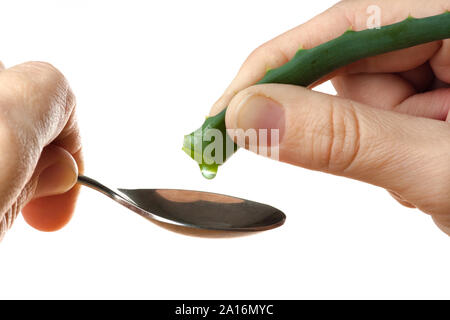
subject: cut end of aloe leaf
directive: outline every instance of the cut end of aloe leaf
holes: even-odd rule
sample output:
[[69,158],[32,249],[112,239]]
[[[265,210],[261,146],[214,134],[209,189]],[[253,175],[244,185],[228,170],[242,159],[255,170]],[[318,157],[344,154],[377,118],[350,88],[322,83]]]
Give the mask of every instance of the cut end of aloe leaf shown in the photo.
[[222,164],[236,151],[238,147],[226,132],[225,120],[226,108],[218,114],[214,116],[207,117],[201,127],[189,134],[184,136],[183,145],[182,149],[187,154],[199,165],[202,174],[205,178],[210,179],[214,178],[217,173],[218,167]]
[[207,179],[213,179],[217,175],[218,167],[219,165],[215,163],[209,164],[204,163],[204,160],[201,154],[195,152],[196,148],[195,147],[195,132],[184,136],[183,145],[182,150],[194,160],[198,163],[201,172],[203,177]]

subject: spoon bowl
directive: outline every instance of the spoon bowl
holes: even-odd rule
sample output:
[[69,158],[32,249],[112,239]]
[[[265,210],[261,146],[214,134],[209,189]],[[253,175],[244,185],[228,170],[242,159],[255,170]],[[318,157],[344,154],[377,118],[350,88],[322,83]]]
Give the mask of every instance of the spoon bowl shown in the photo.
[[282,225],[286,218],[283,212],[271,206],[248,200],[220,194],[207,192],[175,189],[112,189],[91,178],[80,175],[77,182],[100,192],[145,218],[154,221],[181,227],[210,230],[247,232],[262,231],[272,229]]

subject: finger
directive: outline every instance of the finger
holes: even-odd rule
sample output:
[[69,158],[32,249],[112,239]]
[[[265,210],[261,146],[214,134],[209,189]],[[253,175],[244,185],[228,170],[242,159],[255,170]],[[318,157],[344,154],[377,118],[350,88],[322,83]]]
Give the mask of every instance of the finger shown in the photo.
[[338,76],[332,79],[332,83],[336,90],[339,96],[359,102],[377,108],[387,110],[391,110],[400,103],[417,92],[409,82],[398,75],[392,74],[366,74],[346,75]]
[[418,92],[422,92],[430,88],[435,78],[433,71],[429,63],[428,62],[414,69],[399,73],[399,76],[408,81],[414,88]]
[[[371,5],[377,5],[381,10],[381,25],[387,25],[401,21],[411,15],[418,18],[441,14],[449,7],[448,0],[439,0],[429,1],[426,6],[415,0],[407,0],[400,2],[388,0],[363,0],[359,1],[343,1],[307,22],[281,35],[257,48],[245,61],[235,78],[218,101],[212,106],[211,115],[216,114],[226,107],[234,95],[241,90],[254,84],[264,76],[267,69],[279,67],[291,59],[300,47],[308,49],[340,36],[351,26],[356,31],[367,29],[367,8]],[[442,42],[434,42],[365,59],[343,68],[338,73],[358,73],[371,72],[382,73],[407,71],[423,64],[438,51]]]
[[[22,210],[23,217],[29,225],[41,231],[55,231],[60,229],[68,223],[72,217],[79,191],[79,186],[74,186],[76,182],[73,178],[77,173],[73,173],[69,171],[78,169],[75,158],[80,158],[80,154],[76,154],[74,158],[65,150],[59,147],[53,146],[46,156],[41,157],[40,163],[48,160],[43,159],[54,156],[58,161],[56,166],[52,166],[47,169],[37,176],[36,190],[32,201],[27,204]],[[61,163],[62,158],[66,158],[66,163]]]
[[390,111],[378,110],[350,100],[327,95],[296,86],[269,84],[249,87],[241,92],[231,101],[226,116],[226,123],[231,135],[243,134],[238,129],[280,129],[279,160],[299,166],[343,176],[367,182],[401,194],[405,200],[412,203],[425,212],[434,213],[443,211],[450,212],[450,204],[447,193],[442,190],[450,190],[450,127],[448,123],[422,118],[414,117]]
[[425,63],[417,68],[397,74],[371,74],[369,73],[337,76],[331,80],[339,96],[382,109],[388,110],[392,110],[399,104],[416,93],[425,91],[426,89],[430,89],[435,79],[434,75],[429,63]]
[[0,71],[3,71],[5,68],[3,63],[2,62],[1,60],[0,63]]
[[[69,192],[62,194],[55,192],[48,193],[53,195],[49,196],[39,197],[39,193],[35,194],[32,200],[22,209],[22,213],[27,223],[31,226],[42,231],[55,231],[60,229],[66,225],[72,217],[79,191],[79,186],[75,185]],[[72,159],[67,164],[73,164],[73,159],[80,175],[84,172],[84,167],[81,150],[81,142],[78,128],[75,117],[75,112],[72,113],[71,117],[60,135],[50,145],[59,147],[68,152]],[[59,172],[54,174],[62,177],[63,173]],[[48,178],[46,177],[40,177],[40,180]]]
[[433,71],[437,78],[449,84],[450,84],[450,40],[448,39],[443,41],[442,45],[437,53],[433,57],[430,61],[430,65]]
[[[11,207],[4,213],[3,217],[0,221],[0,236],[10,228],[17,214],[31,198],[39,198],[51,195],[63,194],[71,190],[75,183],[78,169],[74,159],[66,150],[56,146],[50,145],[45,148],[42,154],[32,177],[27,183]],[[31,225],[40,230],[50,231],[50,225],[44,227],[42,223],[37,224],[34,216],[29,219],[29,214],[24,214],[25,220]],[[61,216],[64,210],[59,212],[47,214],[46,220],[52,220],[53,226],[57,225],[62,219],[52,219],[56,215]]]
[[[0,153],[2,157],[0,164],[0,215],[4,215],[14,204],[31,178],[36,167],[42,150],[59,135],[64,133],[63,131],[74,107],[74,98],[64,77],[53,67],[47,64],[34,62],[20,65],[0,72]],[[64,158],[60,160],[64,162]]]
[[444,88],[414,95],[405,100],[394,108],[395,111],[419,117],[424,117],[432,119],[445,121],[446,120],[450,120],[450,88]]
[[400,103],[417,92],[421,92],[430,88],[434,79],[434,75],[432,70],[427,62],[417,68],[397,74],[372,74],[368,73],[336,76],[331,81],[339,96],[363,103],[380,109],[391,110]]
[[31,201],[23,208],[22,213],[27,223],[34,228],[41,231],[50,232],[56,231],[62,228],[69,222],[73,215],[80,188],[79,185],[76,185],[66,193],[59,195],[39,198]]
[[35,184],[35,188],[33,194],[33,198],[35,199],[52,195],[56,195],[64,193],[70,190],[76,184],[78,173],[78,168],[75,160],[69,152],[62,148],[54,145],[50,145],[44,148],[33,175],[29,182]]

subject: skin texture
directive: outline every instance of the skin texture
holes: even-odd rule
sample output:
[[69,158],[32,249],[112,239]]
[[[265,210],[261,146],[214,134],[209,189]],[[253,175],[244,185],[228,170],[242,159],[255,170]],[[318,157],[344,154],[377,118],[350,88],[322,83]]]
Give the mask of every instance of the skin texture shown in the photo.
[[80,139],[74,113],[75,105],[75,98],[65,78],[59,71],[49,64],[40,62],[29,62],[7,69],[0,65],[0,155],[0,226],[0,238],[4,236],[18,214],[22,210],[25,220],[34,228],[45,231],[54,231],[64,226],[71,219],[79,189],[75,186],[77,174],[83,170]]
[[[290,60],[300,46],[309,49],[339,36],[351,26],[356,31],[365,29],[368,16],[366,10],[369,5],[378,5],[381,9],[381,24],[386,25],[402,21],[409,15],[419,18],[440,14],[450,9],[448,0],[428,1],[426,7],[421,0],[392,1],[388,0],[350,0],[341,2],[320,15],[264,44],[251,53],[232,82],[212,108],[210,115],[215,115],[227,106],[226,124],[231,136],[239,136],[239,129],[280,129],[280,143],[279,160],[299,166],[359,180],[385,188],[403,205],[428,213],[443,231],[450,234],[450,94],[450,40],[438,41],[361,60],[338,70],[321,81],[331,80],[338,94],[336,97],[316,92],[297,86],[277,84],[251,85],[261,79],[267,70],[278,67]],[[255,151],[255,146],[239,145]]]

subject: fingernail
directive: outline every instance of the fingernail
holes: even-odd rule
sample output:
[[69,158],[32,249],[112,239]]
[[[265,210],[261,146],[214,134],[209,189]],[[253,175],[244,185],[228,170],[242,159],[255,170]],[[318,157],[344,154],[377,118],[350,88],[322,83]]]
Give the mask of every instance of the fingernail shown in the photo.
[[232,101],[230,105],[232,108],[232,118],[234,122],[234,127],[245,130],[252,129],[258,130],[261,129],[266,129],[269,141],[270,142],[270,137],[272,130],[278,130],[279,142],[281,140],[284,134],[285,126],[285,111],[283,106],[278,102],[271,98],[258,94],[249,94],[249,95],[242,97],[240,101]]
[[47,168],[39,175],[38,182],[37,186],[35,190],[34,198],[38,198],[48,196],[62,194],[70,190],[74,186],[77,181],[78,171],[77,173],[76,167],[71,166],[66,163],[62,162],[60,163],[56,163]]

